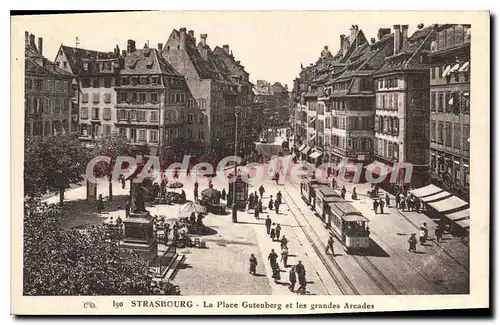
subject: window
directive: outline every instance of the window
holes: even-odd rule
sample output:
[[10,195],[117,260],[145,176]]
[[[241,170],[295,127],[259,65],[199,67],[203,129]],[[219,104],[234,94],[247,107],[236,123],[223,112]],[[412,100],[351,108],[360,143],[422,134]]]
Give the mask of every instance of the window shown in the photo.
[[137,93],[133,92],[132,94],[131,92],[131,101],[133,102],[137,102],[138,97]]
[[470,126],[468,125],[464,125],[463,128],[463,150],[465,151],[469,151],[469,147],[470,143],[469,144],[470,130]]
[[151,111],[150,114],[150,121],[153,122],[157,122],[158,120],[158,112],[156,111]]
[[180,102],[183,103],[185,102],[185,94],[184,93],[180,94],[181,97]]
[[436,94],[435,92],[431,92],[430,97],[430,102],[431,112],[435,112],[436,110]]
[[154,92],[152,93],[151,94],[151,102],[155,103],[158,102],[158,94]]
[[136,113],[136,117],[137,121],[146,121],[146,112],[144,111],[137,111]]
[[82,103],[88,103],[88,93],[84,93],[82,96]]
[[194,117],[195,116],[191,113],[188,113],[187,116],[187,122],[191,124],[192,122],[193,124]]
[[431,70],[431,79],[435,79],[435,75],[436,67],[432,67]]
[[104,125],[103,130],[104,135],[107,136],[111,134],[111,125]]
[[82,107],[81,109],[81,113],[80,115],[81,119],[88,119],[88,108],[86,107]]
[[159,78],[157,77],[152,77],[151,80],[152,80],[152,84],[154,85],[159,84]]
[[127,119],[126,112],[125,110],[121,109],[117,111],[117,120],[120,121],[125,120]]
[[438,122],[437,139],[437,143],[439,144],[443,144],[444,136],[444,123],[441,121]]
[[470,112],[470,101],[469,92],[465,92],[463,95],[462,112],[464,114],[469,114]]
[[450,113],[452,112],[453,102],[452,93],[450,92],[446,92],[445,95],[445,101],[446,113]]
[[141,103],[145,103],[147,101],[146,98],[146,93],[140,93],[140,101]]
[[89,88],[90,86],[90,79],[88,78],[82,78],[81,80],[82,88]]
[[111,77],[108,77],[104,78],[104,87],[107,88],[111,88],[112,84],[112,79]]
[[121,85],[128,85],[129,83],[129,78],[127,77],[121,77],[120,81]]
[[439,92],[438,94],[437,111],[438,112],[443,112],[444,110],[443,101],[444,103],[444,98],[443,93]]
[[99,103],[100,101],[100,94],[96,92],[97,93],[93,93],[92,95],[92,99],[93,103]]
[[125,128],[118,128],[118,134],[121,136],[125,136],[126,138],[127,133],[127,129]]
[[119,101],[122,102],[126,102],[127,98],[127,94],[124,92],[120,92],[119,95]]
[[430,137],[432,142],[436,142],[436,121],[432,120],[430,124]]
[[175,95],[175,103],[179,103],[180,101],[180,95],[181,94],[177,93]]
[[63,61],[63,67],[66,68],[67,68],[67,62],[65,61]]
[[158,142],[158,131],[156,130],[150,130],[150,141],[153,142]]
[[143,142],[147,141],[146,138],[147,134],[146,130],[142,129],[140,129],[139,132],[138,140]]
[[108,93],[104,94],[104,103],[110,103],[111,101],[111,93]]
[[451,146],[452,144],[452,126],[451,122],[446,122],[445,127],[445,142],[446,146]]
[[95,88],[99,88],[99,78],[93,78],[92,81],[92,87]]
[[94,120],[98,120],[99,118],[99,108],[95,107],[93,107],[92,110],[92,119]]
[[103,109],[103,119],[106,120],[110,120],[111,118],[111,108],[107,107]]

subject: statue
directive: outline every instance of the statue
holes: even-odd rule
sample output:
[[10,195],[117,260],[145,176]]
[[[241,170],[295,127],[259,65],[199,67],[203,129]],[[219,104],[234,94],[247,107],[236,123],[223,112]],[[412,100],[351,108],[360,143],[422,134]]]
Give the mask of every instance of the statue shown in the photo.
[[131,209],[132,213],[135,213],[148,212],[145,208],[145,199],[144,195],[145,189],[140,183],[132,183],[131,192]]

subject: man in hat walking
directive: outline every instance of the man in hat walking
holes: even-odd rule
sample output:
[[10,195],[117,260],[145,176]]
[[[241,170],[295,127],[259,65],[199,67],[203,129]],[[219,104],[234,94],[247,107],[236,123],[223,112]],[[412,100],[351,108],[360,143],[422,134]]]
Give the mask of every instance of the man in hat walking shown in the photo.
[[271,227],[272,223],[272,221],[269,216],[268,214],[267,217],[265,221],[266,231],[267,229],[267,234],[270,234]]

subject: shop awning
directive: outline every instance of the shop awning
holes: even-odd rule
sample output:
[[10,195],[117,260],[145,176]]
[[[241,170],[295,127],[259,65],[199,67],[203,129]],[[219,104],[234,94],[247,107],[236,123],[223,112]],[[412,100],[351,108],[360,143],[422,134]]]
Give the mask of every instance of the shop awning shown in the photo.
[[313,123],[317,118],[317,116],[315,116],[310,119],[310,123]]
[[417,197],[418,198],[420,198],[436,194],[444,190],[432,184],[429,184],[429,185],[416,189],[410,191],[410,193]]
[[374,174],[381,176],[387,175],[391,173],[392,169],[392,167],[377,161],[376,161],[366,166],[366,170]]
[[434,202],[428,203],[431,207],[435,209],[436,211],[441,212],[447,211],[460,208],[465,206],[468,204],[466,201],[462,200],[455,196],[453,196]]
[[302,144],[299,148],[298,150],[301,152],[307,145],[308,144]]
[[470,217],[470,209],[466,208],[468,209],[458,211],[453,213],[447,214],[446,215],[447,218],[454,221],[458,221],[464,219],[466,219]]
[[300,151],[300,152],[305,153],[309,152],[310,151],[310,147],[308,145],[304,145],[306,146],[301,150]]
[[460,65],[461,64],[457,63],[450,69],[450,73],[454,72],[458,70],[459,70],[460,66]]
[[464,228],[469,228],[470,226],[470,219],[466,219],[464,220],[456,221],[455,224],[457,224],[459,227]]
[[310,139],[310,141],[314,140],[316,136],[316,134],[314,134]]
[[444,199],[446,197],[451,195],[450,193],[446,191],[442,191],[442,192],[435,193],[435,194],[423,197],[420,198],[421,201],[426,202],[430,202]]
[[309,156],[310,158],[315,159],[316,159],[322,155],[322,153],[318,151],[316,151],[312,152]]
[[468,71],[470,62],[469,61],[465,62],[462,66],[461,68],[460,66],[459,72],[464,72]]
[[449,73],[451,69],[451,67],[452,66],[448,65],[445,70],[444,70],[442,74],[442,78],[445,78]]

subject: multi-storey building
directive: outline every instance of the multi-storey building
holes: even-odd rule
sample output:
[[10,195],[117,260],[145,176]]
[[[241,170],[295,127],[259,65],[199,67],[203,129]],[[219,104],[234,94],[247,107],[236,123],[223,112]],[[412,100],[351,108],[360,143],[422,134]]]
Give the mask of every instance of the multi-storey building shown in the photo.
[[56,64],[61,68],[72,73],[76,76],[75,83],[78,95],[73,98],[73,102],[76,102],[79,110],[78,114],[79,134],[80,139],[84,141],[93,140],[100,137],[110,135],[116,131],[115,126],[115,117],[114,108],[116,104],[116,94],[114,87],[119,85],[118,74],[124,63],[120,59],[120,51],[117,46],[113,52],[102,52],[61,45],[55,60]]
[[136,49],[135,41],[128,40],[126,53],[123,59],[124,63],[119,75],[119,85],[114,87],[117,93],[116,114],[116,125],[118,134],[126,135],[130,142],[152,155],[158,155],[167,160],[176,159],[184,154],[197,154],[201,146],[203,148],[204,131],[203,120],[188,89],[183,76],[161,57],[159,49],[149,48],[146,43],[143,49]]
[[266,125],[276,127],[276,126],[285,127],[288,125],[290,104],[289,99],[289,92],[286,85],[276,82],[272,84],[264,80],[257,80],[254,90],[255,98],[256,102],[263,104],[263,114],[262,119],[266,121]]
[[343,72],[333,80],[333,87],[329,90],[332,112],[332,153],[333,162],[338,163],[344,159],[354,163],[361,163],[365,166],[372,161],[374,132],[375,96],[375,91],[372,77],[374,72],[383,65],[385,56],[392,54],[391,35],[384,35],[378,40],[372,39],[370,44],[364,43],[356,48],[345,61],[346,66]]
[[[187,33],[185,27],[178,30],[173,30],[161,53],[163,57],[178,71],[185,76],[186,83],[195,100],[195,103],[205,117],[206,134],[205,141],[206,145],[205,149],[207,153],[215,156],[234,154],[235,135],[237,106],[248,100],[242,91],[244,84],[240,83],[237,78],[233,78],[230,71],[219,56],[215,55],[207,44],[207,34],[200,34],[201,41],[197,44],[192,29]],[[247,119],[246,113],[244,110],[238,117],[239,125]],[[238,147],[242,148],[243,143]]]
[[469,178],[470,170],[469,163],[470,149],[469,145],[470,123],[470,51],[471,25],[441,25],[436,28],[436,38],[431,44],[428,58],[431,65],[430,72],[430,171],[431,181],[451,193],[468,200],[469,196]]
[[71,127],[72,109],[71,99],[73,95],[72,83],[73,75],[70,73],[60,68],[54,63],[46,59],[43,55],[43,39],[38,37],[38,49],[35,43],[35,36],[25,31],[25,133],[26,137],[55,135],[73,131]]

